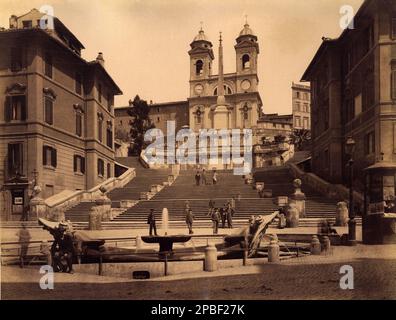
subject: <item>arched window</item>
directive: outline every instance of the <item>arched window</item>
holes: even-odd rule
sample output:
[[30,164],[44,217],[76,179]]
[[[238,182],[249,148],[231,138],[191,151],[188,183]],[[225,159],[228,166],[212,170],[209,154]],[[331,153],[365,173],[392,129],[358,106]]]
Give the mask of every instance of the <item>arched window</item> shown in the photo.
[[243,69],[247,69],[250,68],[250,58],[248,54],[244,54],[242,57],[242,65]]
[[203,61],[201,60],[197,60],[196,65],[196,75],[201,75],[203,72]]
[[[228,85],[224,85],[224,91],[225,95],[230,95],[232,94],[232,90]],[[217,86],[214,90],[214,91],[213,95],[217,96],[217,91],[218,93]]]

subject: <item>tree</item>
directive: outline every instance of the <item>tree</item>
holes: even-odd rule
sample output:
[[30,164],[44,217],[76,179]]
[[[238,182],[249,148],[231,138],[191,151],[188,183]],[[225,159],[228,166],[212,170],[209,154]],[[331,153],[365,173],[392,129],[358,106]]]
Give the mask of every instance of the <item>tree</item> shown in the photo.
[[140,99],[140,98],[137,94],[133,101],[130,100],[129,103],[130,108],[127,111],[132,118],[130,122],[131,126],[130,132],[131,144],[131,153],[134,155],[139,155],[144,147],[144,136],[147,130],[151,129],[155,127],[152,123],[149,117],[150,107],[145,100]]
[[279,144],[285,142],[286,138],[286,136],[282,135],[276,135],[274,138],[275,143]]
[[291,143],[295,145],[296,150],[300,151],[306,149],[310,145],[311,139],[311,134],[310,130],[304,129],[294,129],[290,137],[291,141]]

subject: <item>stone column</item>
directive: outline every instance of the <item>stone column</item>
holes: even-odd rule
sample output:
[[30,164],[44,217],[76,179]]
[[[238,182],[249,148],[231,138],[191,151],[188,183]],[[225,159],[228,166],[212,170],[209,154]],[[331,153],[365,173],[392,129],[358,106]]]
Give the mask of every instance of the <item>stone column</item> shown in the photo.
[[301,185],[302,183],[300,179],[296,179],[293,181],[293,185],[295,189],[294,193],[290,195],[290,204],[294,204],[295,206],[299,211],[299,215],[301,218],[305,218],[306,214],[305,213],[305,199],[306,199],[305,195],[301,190]]

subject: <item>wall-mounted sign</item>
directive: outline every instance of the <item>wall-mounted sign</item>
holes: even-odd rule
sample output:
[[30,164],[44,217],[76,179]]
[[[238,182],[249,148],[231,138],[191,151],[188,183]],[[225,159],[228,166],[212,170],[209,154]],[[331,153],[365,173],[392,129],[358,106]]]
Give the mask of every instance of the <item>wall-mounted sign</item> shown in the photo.
[[23,197],[14,197],[14,205],[23,205]]

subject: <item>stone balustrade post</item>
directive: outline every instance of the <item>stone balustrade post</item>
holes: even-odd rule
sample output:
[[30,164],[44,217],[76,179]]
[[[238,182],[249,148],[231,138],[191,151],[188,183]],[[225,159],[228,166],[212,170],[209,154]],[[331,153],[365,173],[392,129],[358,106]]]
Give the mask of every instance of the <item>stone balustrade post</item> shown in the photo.
[[293,185],[295,189],[294,193],[290,195],[290,203],[293,203],[299,211],[299,215],[302,219],[306,217],[306,211],[305,202],[306,198],[304,193],[301,191],[301,187],[302,183],[300,179],[296,179],[293,181]]
[[205,271],[207,271],[212,272],[217,270],[218,269],[217,262],[217,248],[213,245],[215,244],[210,244],[206,247],[205,252],[204,272]]

